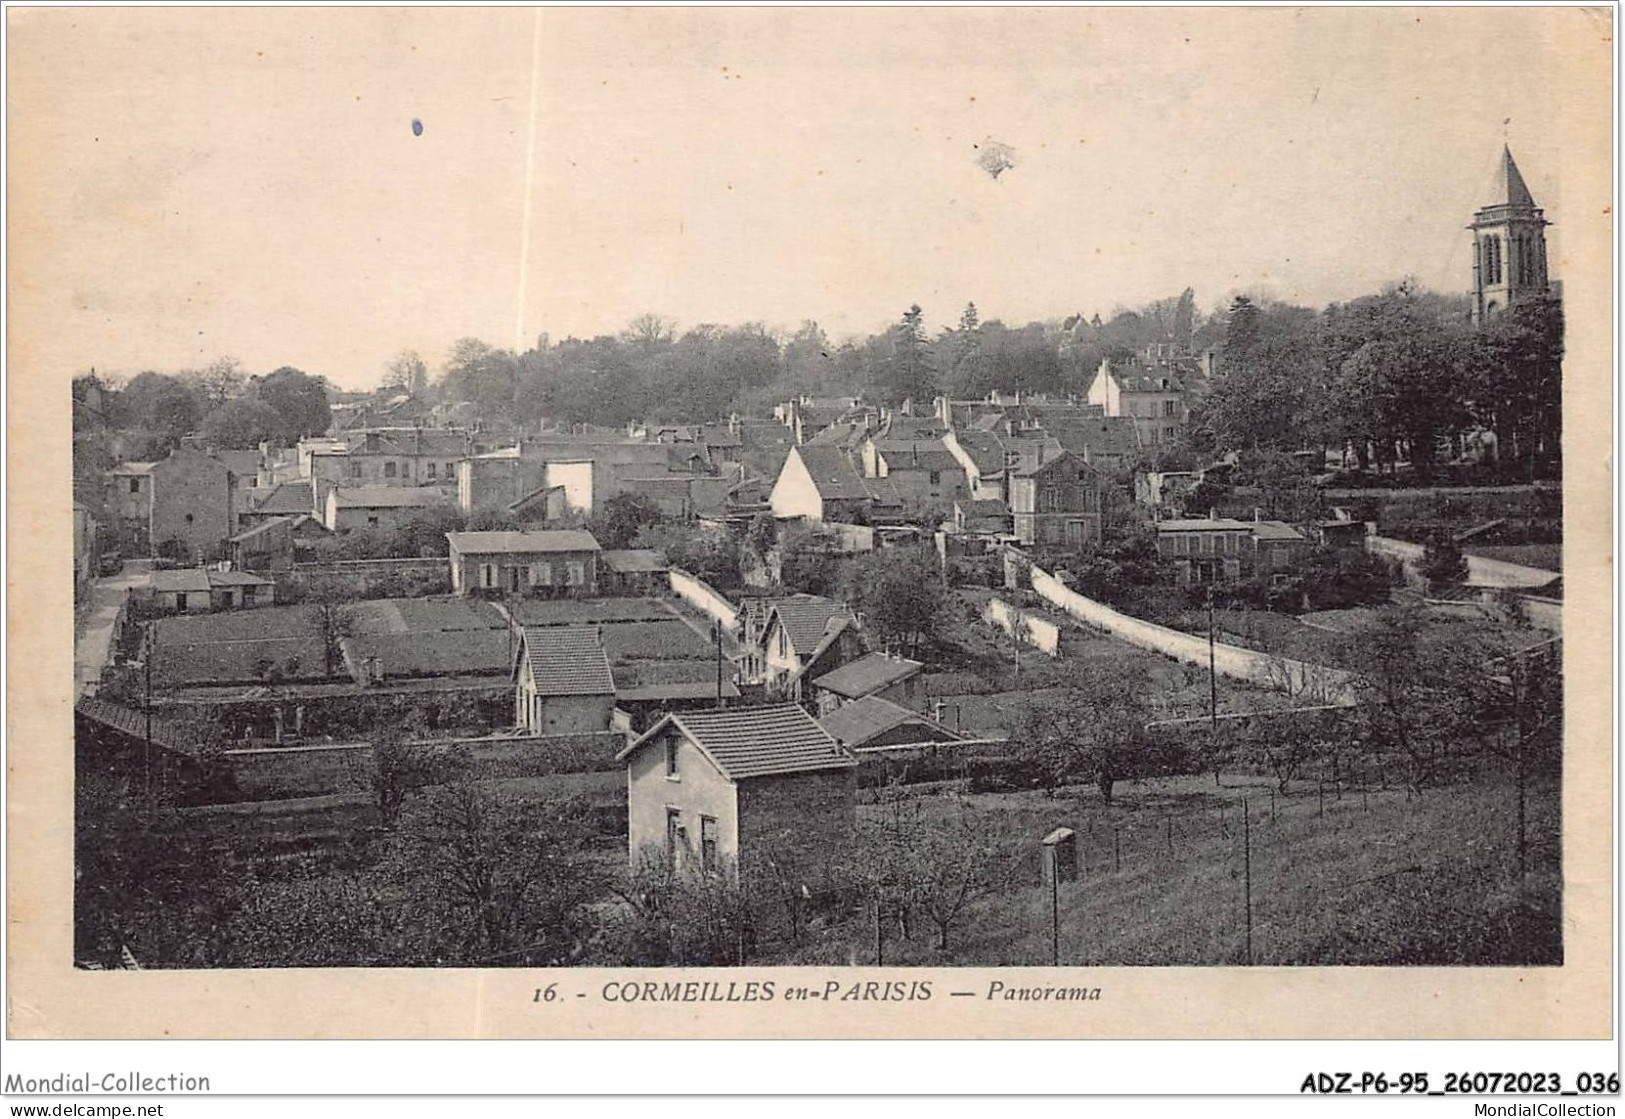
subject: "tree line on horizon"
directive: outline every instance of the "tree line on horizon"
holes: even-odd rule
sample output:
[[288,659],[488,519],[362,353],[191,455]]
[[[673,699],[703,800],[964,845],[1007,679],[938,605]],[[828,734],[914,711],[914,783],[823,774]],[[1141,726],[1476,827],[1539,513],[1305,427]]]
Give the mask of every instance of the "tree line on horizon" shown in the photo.
[[[736,414],[760,416],[799,394],[860,397],[876,404],[983,398],[992,390],[1083,396],[1102,362],[1120,363],[1159,343],[1187,355],[1215,352],[1217,374],[1196,394],[1188,443],[1198,453],[1352,447],[1363,465],[1380,469],[1402,456],[1428,467],[1440,439],[1476,425],[1498,432],[1504,455],[1520,460],[1554,451],[1560,436],[1562,308],[1551,296],[1517,303],[1482,325],[1471,322],[1466,297],[1426,292],[1407,282],[1322,309],[1237,295],[1227,307],[1200,313],[1192,290],[1133,309],[1011,326],[967,305],[956,323],[931,337],[915,304],[881,332],[837,343],[812,319],[786,335],[755,322],[737,326],[702,324],[683,330],[658,314],[640,314],[620,334],[552,341],[544,334],[522,355],[470,337],[455,342],[437,377],[420,355],[406,349],[386,363],[378,393],[408,392],[430,401],[471,402],[477,414],[529,426],[591,422],[617,427],[631,420],[705,423]],[[325,378],[285,366],[263,376],[247,376],[236,361],[224,357],[198,371],[140,373],[125,383],[92,374],[75,381],[75,430],[116,431],[119,458],[159,458],[189,433],[225,449],[289,443],[327,429],[334,388]],[[101,389],[102,414],[83,418],[79,405],[91,380]]]

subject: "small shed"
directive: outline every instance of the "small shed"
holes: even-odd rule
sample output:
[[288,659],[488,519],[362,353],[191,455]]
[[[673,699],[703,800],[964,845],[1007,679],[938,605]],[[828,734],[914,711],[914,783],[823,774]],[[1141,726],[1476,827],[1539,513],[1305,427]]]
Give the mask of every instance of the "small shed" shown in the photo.
[[513,666],[516,724],[531,734],[544,735],[608,731],[617,696],[613,674],[596,626],[523,626]]
[[650,549],[604,550],[600,555],[600,588],[603,593],[618,595],[641,596],[656,594],[666,586],[669,567],[661,551]]

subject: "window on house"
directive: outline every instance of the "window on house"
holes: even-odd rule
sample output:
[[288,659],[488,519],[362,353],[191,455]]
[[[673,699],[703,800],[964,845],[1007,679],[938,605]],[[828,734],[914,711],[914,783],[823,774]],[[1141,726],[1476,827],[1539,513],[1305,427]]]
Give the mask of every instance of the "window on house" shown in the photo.
[[194,514],[188,513],[184,515],[184,522],[188,525],[194,524]]
[[680,820],[680,810],[668,807],[666,811],[666,854],[669,865],[675,868],[677,864],[679,843],[682,830]]
[[395,478],[397,475],[397,467],[395,461],[386,461],[384,464],[383,476],[386,478]]
[[129,481],[129,492],[132,494],[138,494],[140,491],[140,479],[132,477]]
[[714,875],[718,870],[718,832],[716,819],[708,816],[701,816],[701,842],[702,866],[705,873]]
[[352,461],[348,464],[349,470],[349,476],[353,478],[360,478],[362,473],[361,463],[358,461]]
[[789,649],[786,631],[781,626],[777,637],[778,650],[780,657],[786,657],[789,653]]
[[1174,417],[1177,413],[1178,402],[1174,400],[1167,400],[1163,402],[1163,415],[1166,417]]
[[437,475],[437,464],[432,462],[427,464],[426,471],[426,477],[431,480],[436,479]]
[[938,486],[941,482],[941,475],[940,471],[930,471],[928,477],[930,486]]
[[256,588],[249,586],[245,586],[242,591],[242,604],[245,608],[255,606]]
[[570,586],[579,586],[585,584],[585,564],[578,561],[566,561],[566,584]]
[[666,741],[665,750],[666,776],[674,780],[679,777],[678,761],[679,745],[676,736],[669,736]]
[[369,528],[375,528],[379,526],[379,517],[375,516],[367,516],[367,523]]
[[481,566],[481,588],[494,588],[497,584],[496,565],[487,563]]

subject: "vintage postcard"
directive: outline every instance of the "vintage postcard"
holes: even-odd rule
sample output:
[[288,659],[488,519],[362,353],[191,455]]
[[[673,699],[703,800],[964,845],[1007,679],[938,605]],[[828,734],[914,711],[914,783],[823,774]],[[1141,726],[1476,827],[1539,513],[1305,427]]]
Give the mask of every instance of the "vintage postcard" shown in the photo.
[[8,1034],[15,1038],[1600,1038],[1612,1023],[1613,11],[1588,8],[92,8],[7,10]]

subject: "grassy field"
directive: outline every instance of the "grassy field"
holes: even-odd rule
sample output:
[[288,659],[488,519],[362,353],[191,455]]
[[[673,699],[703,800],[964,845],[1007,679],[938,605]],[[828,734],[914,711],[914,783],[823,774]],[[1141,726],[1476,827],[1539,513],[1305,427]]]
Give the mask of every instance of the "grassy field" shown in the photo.
[[[1208,675],[1204,667],[1185,664],[1084,626],[1059,613],[1053,615],[1061,626],[1061,656],[1052,658],[1029,646],[1023,648],[1018,677],[1010,638],[979,618],[988,593],[962,590],[955,593],[960,605],[946,612],[951,620],[939,627],[937,641],[921,655],[930,667],[924,677],[926,696],[945,700],[947,725],[955,727],[953,710],[962,710],[963,730],[980,734],[1008,733],[1033,694],[1048,694],[1067,685],[1096,664],[1129,665],[1145,672],[1153,702],[1151,718],[1162,719],[1206,714],[1210,701]],[[1221,712],[1245,712],[1286,703],[1278,693],[1225,677],[1218,685]],[[1311,638],[1326,636],[1309,631]]]
[[[1022,846],[996,877],[1010,885],[973,903],[945,953],[936,949],[934,931],[921,927],[906,942],[889,933],[887,964],[1046,965],[1051,962],[1050,896],[1038,883],[1036,849],[1039,838],[1058,825],[1076,829],[1083,875],[1059,889],[1060,961],[1063,965],[1158,966],[1241,964],[1246,961],[1246,861],[1241,813],[1246,799],[1251,843],[1252,962],[1262,965],[1558,964],[1562,961],[1558,801],[1555,784],[1533,791],[1529,801],[1528,873],[1520,886],[1516,870],[1514,789],[1500,778],[1408,795],[1399,789],[1328,789],[1323,803],[1315,782],[1297,784],[1292,797],[1270,796],[1271,782],[1227,775],[1221,788],[1211,778],[1183,777],[1119,786],[1116,805],[1106,807],[1091,787],[1048,799],[1041,792],[979,795],[964,798],[996,820],[1003,837]],[[859,920],[802,949],[797,959],[872,962],[873,927]],[[956,811],[956,798],[939,796],[935,810]]]

